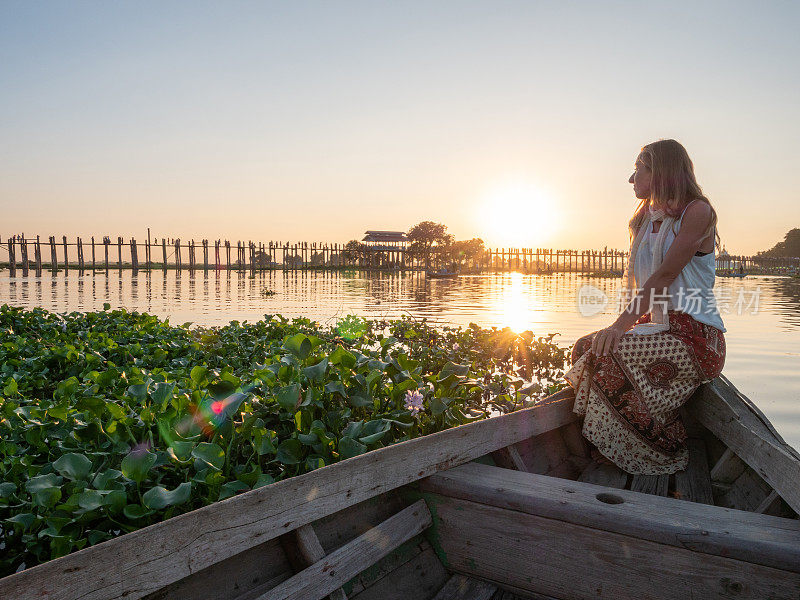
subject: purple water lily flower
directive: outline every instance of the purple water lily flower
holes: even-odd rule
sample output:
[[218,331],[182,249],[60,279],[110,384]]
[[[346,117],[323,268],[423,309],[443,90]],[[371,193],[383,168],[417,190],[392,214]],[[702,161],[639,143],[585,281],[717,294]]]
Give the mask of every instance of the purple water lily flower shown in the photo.
[[410,390],[406,392],[404,400],[405,408],[415,415],[423,410],[423,395],[417,390],[412,391]]

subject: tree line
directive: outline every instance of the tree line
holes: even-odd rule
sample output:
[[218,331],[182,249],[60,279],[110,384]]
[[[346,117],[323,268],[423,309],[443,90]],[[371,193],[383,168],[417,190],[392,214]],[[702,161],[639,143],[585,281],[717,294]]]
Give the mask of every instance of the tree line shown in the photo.
[[[484,241],[478,237],[467,240],[456,240],[452,234],[447,233],[447,225],[430,221],[422,221],[409,229],[406,235],[408,241],[407,250],[408,258],[425,263],[426,268],[443,265],[460,267],[468,261],[479,258],[485,251]],[[356,258],[369,250],[369,245],[357,240],[350,240],[344,248],[349,258]]]

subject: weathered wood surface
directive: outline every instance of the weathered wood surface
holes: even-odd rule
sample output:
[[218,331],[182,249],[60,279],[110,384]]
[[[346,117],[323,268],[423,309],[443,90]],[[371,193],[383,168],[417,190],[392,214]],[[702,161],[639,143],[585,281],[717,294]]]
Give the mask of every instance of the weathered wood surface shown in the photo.
[[431,516],[424,501],[420,500],[344,546],[336,550],[258,598],[258,600],[317,600],[329,594],[408,540],[420,533],[431,525]]
[[232,600],[244,600],[252,594],[260,595],[292,576],[294,573],[278,540],[274,539],[249,550],[208,567],[145,597],[145,600]]
[[[325,558],[326,554],[311,524],[307,524],[300,527],[293,532],[287,535],[292,537],[299,557],[299,564],[306,568]],[[332,600],[347,600],[346,594],[341,588],[337,588],[330,593],[328,597]]]
[[726,486],[719,485],[725,491],[717,496],[717,505],[743,510],[757,512],[756,510],[767,497],[774,491],[769,484],[765,481],[752,469],[748,468],[738,477],[734,483]]
[[[517,588],[564,599],[628,598],[657,598],[665,600],[685,600],[689,598],[762,600],[766,598],[796,600],[800,592],[800,574],[682,548],[516,511],[453,498],[437,497],[435,525],[438,541],[452,571],[500,582]],[[639,494],[641,498],[668,500]],[[681,503],[697,507],[704,505]]]
[[285,480],[217,503],[23,571],[0,580],[0,597],[30,600],[46,597],[50,600],[64,599],[97,600],[116,599],[135,600],[218,562],[292,530],[367,499],[447,468],[461,464],[505,446],[574,421],[571,393],[555,395],[536,407],[447,430],[370,452],[304,475]]
[[711,479],[715,482],[729,484],[733,483],[748,467],[746,463],[740,459],[732,449],[727,448],[714,465],[710,472]]
[[405,508],[408,505],[395,490],[363,501],[358,504],[322,518],[313,523],[314,530],[326,554],[346,544]]
[[714,501],[712,491],[710,474],[706,455],[705,444],[702,440],[689,438],[687,442],[689,457],[688,465],[686,470],[675,473],[675,490],[677,498],[699,503],[713,505]]
[[377,577],[367,580],[363,573],[360,579],[366,585],[362,587],[354,586],[350,596],[350,600],[412,600],[431,598],[438,589],[446,582],[450,575],[442,565],[433,548],[426,541],[419,544],[421,552],[416,553],[408,560],[396,565],[391,571],[382,571]]
[[796,512],[800,512],[800,464],[800,455],[780,438],[765,418],[757,412],[728,380],[719,378],[703,386],[701,394],[691,400],[687,407],[698,419],[705,426],[776,490],[779,494]]
[[492,457],[498,465],[504,468],[513,469],[525,472],[530,472],[515,444],[504,447],[492,453]]
[[[724,556],[800,573],[800,521],[769,516],[621,490],[610,490],[604,487],[469,463],[442,473],[438,473],[420,482],[420,489],[436,494],[515,510],[520,512],[577,524],[701,553]],[[521,527],[513,527],[505,534],[514,537]]]
[[491,600],[498,590],[497,586],[481,580],[458,574],[452,576],[432,600]]
[[580,475],[578,481],[600,485],[607,487],[622,489],[626,487],[628,475],[615,465],[611,464],[599,463],[595,461],[591,461]]
[[667,496],[669,485],[669,475],[634,475],[632,478],[630,489],[632,491],[660,496]]

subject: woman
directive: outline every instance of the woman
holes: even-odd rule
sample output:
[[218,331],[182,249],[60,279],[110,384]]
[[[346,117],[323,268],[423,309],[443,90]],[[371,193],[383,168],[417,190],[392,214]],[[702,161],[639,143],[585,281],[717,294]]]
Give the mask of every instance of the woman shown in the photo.
[[637,158],[634,173],[629,180],[640,203],[630,222],[631,250],[625,283],[631,301],[612,325],[578,340],[573,350],[573,365],[565,378],[576,391],[575,412],[584,416],[583,435],[608,459],[630,474],[670,474],[687,467],[686,433],[678,411],[701,383],[711,380],[721,372],[725,355],[724,327],[712,293],[715,278],[716,214],[695,179],[693,165],[684,147],[674,140],[661,140],[645,146]]

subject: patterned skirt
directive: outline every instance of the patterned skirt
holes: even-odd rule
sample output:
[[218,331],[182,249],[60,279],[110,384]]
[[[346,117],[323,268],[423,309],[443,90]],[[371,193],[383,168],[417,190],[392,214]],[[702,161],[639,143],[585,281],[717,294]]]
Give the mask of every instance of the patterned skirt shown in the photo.
[[[598,358],[589,352],[594,333],[579,339],[572,350],[572,366],[565,377],[576,393],[574,412],[584,417],[582,433],[602,454],[628,473],[653,475],[673,473],[686,468],[688,455],[685,444],[686,432],[678,411],[700,384],[711,380],[721,373],[725,357],[725,339],[720,329],[699,322],[687,314],[669,310],[669,331],[648,335],[625,334],[620,340],[616,352]],[[637,323],[649,322],[649,315],[644,315]]]

